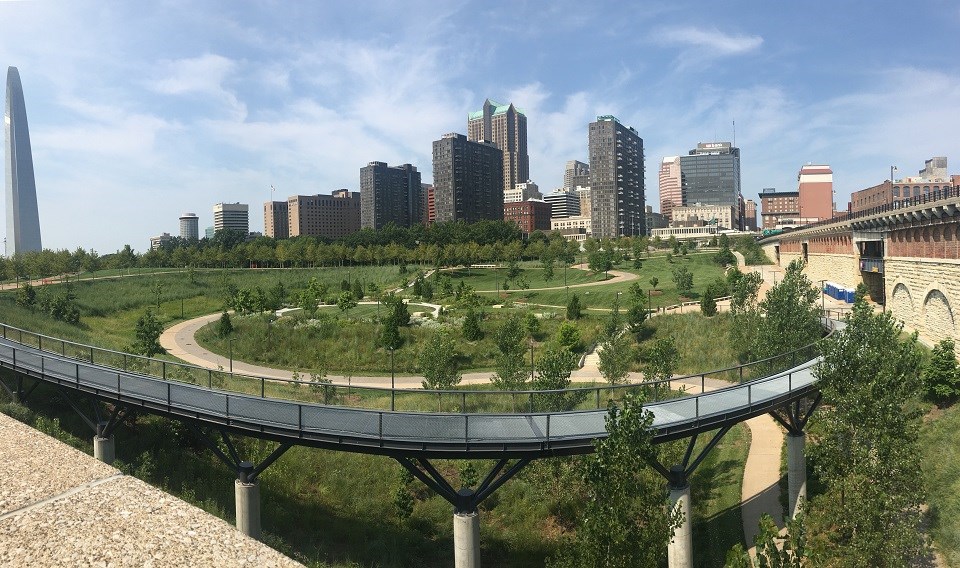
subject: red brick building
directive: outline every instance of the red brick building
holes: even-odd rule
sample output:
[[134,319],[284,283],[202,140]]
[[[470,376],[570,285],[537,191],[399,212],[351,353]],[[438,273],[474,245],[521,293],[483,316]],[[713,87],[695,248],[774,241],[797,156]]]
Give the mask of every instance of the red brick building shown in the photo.
[[543,200],[530,199],[526,201],[509,203],[504,203],[504,221],[514,221],[524,234],[529,234],[537,230],[548,232],[551,230],[551,205]]

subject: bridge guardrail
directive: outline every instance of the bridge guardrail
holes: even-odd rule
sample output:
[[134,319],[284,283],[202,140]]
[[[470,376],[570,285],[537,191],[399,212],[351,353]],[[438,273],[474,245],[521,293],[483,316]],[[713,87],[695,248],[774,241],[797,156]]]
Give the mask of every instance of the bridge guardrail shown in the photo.
[[818,353],[817,343],[792,351],[761,360],[711,371],[670,378],[665,380],[612,385],[592,385],[559,390],[534,390],[500,391],[477,389],[434,390],[342,385],[319,381],[295,381],[291,379],[250,376],[106,349],[39,334],[0,323],[3,338],[78,361],[123,371],[125,376],[140,376],[193,385],[221,392],[242,394],[268,400],[279,400],[364,409],[430,413],[473,414],[487,412],[522,414],[605,409],[609,401],[618,399],[630,391],[643,390],[652,403],[679,397],[677,386],[700,380],[701,393],[708,376],[744,383],[794,367],[798,362],[809,360]]

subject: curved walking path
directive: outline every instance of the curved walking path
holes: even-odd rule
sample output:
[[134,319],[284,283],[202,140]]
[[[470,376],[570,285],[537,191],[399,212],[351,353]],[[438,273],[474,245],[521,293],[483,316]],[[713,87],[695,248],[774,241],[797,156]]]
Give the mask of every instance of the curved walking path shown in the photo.
[[[520,292],[528,292],[558,290],[563,290],[567,288],[577,288],[598,286],[622,283],[637,280],[639,275],[629,272],[617,270],[609,270],[608,273],[611,277],[601,281],[567,285],[568,286],[559,286],[505,290],[500,290],[501,293]],[[590,270],[586,264],[579,264],[575,265],[571,265],[570,268],[588,271]],[[497,290],[476,290],[477,293],[497,293]]]

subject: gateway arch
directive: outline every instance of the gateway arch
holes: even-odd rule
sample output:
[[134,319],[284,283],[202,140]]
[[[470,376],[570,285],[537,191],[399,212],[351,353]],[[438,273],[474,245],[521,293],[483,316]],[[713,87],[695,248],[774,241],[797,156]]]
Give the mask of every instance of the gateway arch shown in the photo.
[[19,253],[41,250],[41,238],[34,173],[25,105],[20,77],[17,68],[10,66],[8,70],[6,86],[6,103],[4,119],[5,135],[5,165],[6,225],[7,229],[6,252],[9,256]]

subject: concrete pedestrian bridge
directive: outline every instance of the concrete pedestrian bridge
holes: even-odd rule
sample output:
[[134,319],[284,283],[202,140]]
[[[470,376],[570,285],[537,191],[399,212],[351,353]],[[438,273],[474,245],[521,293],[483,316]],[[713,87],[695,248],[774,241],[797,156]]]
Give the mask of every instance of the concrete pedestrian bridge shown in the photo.
[[[109,463],[114,460],[113,432],[125,412],[146,412],[180,419],[203,435],[211,450],[236,471],[237,528],[255,538],[260,535],[258,475],[290,447],[298,445],[391,456],[453,505],[456,566],[479,566],[479,522],[476,506],[534,458],[591,453],[596,440],[606,437],[607,402],[639,388],[647,393],[646,409],[653,413],[654,442],[690,439],[683,463],[666,467],[658,463],[649,464],[668,479],[674,506],[690,512],[689,475],[732,425],[768,412],[801,442],[790,444],[790,511],[805,494],[805,468],[803,464],[803,427],[819,400],[814,371],[819,361],[815,345],[767,360],[736,367],[661,381],[626,385],[577,388],[560,391],[495,391],[473,390],[435,391],[362,387],[312,383],[302,386],[281,379],[243,376],[172,362],[146,358],[67,341],[0,324],[0,367],[11,371],[16,385],[0,384],[16,398],[25,399],[41,382],[57,386],[67,398],[87,395],[113,409],[106,417],[84,418],[94,430],[94,455]],[[454,489],[430,463],[433,458],[485,458],[499,460],[477,489]],[[238,457],[227,434],[266,438],[280,443],[274,453],[257,466]],[[688,566],[693,552],[689,513],[670,547],[671,566]],[[740,379],[727,387],[704,393],[704,381],[717,376]],[[698,434],[715,432],[705,448],[693,454]],[[209,432],[219,432],[231,455],[222,451]],[[824,325],[831,331],[843,323],[824,317]]]

